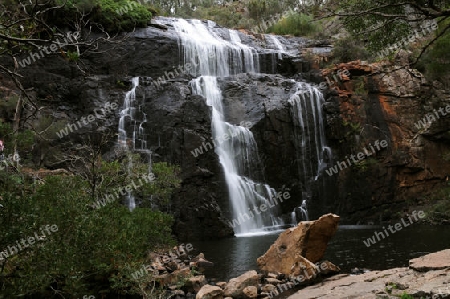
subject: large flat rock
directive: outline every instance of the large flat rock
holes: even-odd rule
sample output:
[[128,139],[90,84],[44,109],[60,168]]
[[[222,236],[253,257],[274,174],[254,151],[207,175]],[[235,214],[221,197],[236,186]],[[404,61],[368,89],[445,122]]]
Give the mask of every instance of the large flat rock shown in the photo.
[[450,268],[450,248],[449,250],[445,250],[430,254],[417,258],[410,260],[409,267],[417,271],[423,271],[438,270],[443,269]]
[[[419,272],[411,268],[398,268],[382,271],[374,271],[359,275],[338,275],[325,280],[320,283],[305,288],[288,297],[290,299],[308,299],[319,298],[324,299],[365,298],[369,299],[384,298],[398,298],[404,293],[410,294],[415,298],[442,299],[446,299],[450,298],[450,258],[449,260],[450,249],[427,255],[410,261],[424,271]],[[433,270],[438,265],[439,269]],[[446,260],[441,260],[441,258],[446,258]]]

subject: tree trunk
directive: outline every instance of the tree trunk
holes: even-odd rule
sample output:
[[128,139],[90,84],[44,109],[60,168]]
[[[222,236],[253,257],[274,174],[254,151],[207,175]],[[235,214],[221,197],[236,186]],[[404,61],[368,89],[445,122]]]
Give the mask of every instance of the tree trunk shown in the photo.
[[18,101],[17,101],[14,118],[13,125],[13,139],[14,145],[13,143],[14,150],[13,155],[13,159],[16,163],[16,167],[17,169],[19,165],[19,161],[17,151],[17,137],[20,125],[20,122],[22,110],[22,97],[20,96]]

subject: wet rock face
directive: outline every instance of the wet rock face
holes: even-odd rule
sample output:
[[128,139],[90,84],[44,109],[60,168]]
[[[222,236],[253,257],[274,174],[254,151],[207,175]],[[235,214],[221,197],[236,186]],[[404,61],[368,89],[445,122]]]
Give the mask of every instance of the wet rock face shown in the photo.
[[331,202],[335,212],[342,216],[344,223],[357,223],[366,224],[373,222],[386,221],[399,218],[396,212],[403,212],[406,207],[403,202],[407,200],[414,200],[421,194],[444,184],[450,168],[450,162],[442,158],[449,149],[447,139],[450,118],[442,116],[434,121],[430,115],[429,127],[417,126],[426,115],[450,104],[450,94],[436,86],[432,86],[417,70],[384,64],[369,64],[362,62],[354,62],[339,65],[333,70],[324,72],[324,77],[331,78],[333,73],[346,70],[350,73],[349,77],[342,79],[340,83],[332,81],[335,91],[328,93],[325,109],[327,116],[327,135],[329,143],[334,150],[335,163],[345,161],[345,157],[363,151],[363,147],[378,141],[387,140],[388,147],[363,160],[359,165],[354,165],[339,172],[337,186],[338,201]]
[[[234,235],[226,222],[218,202],[226,202],[226,188],[221,175],[221,169],[213,147],[208,144],[211,139],[211,126],[210,111],[203,98],[192,95],[190,88],[185,84],[176,81],[166,88],[159,91],[152,85],[140,87],[137,95],[146,99],[144,109],[148,120],[145,129],[149,133],[147,142],[154,154],[155,161],[166,161],[180,166],[182,170],[181,175],[183,182],[181,187],[173,197],[173,213],[176,219],[174,230],[181,240],[221,238]],[[195,153],[199,148],[203,153]]]
[[[323,214],[325,202],[334,199],[326,194],[334,194],[334,178],[323,177],[318,180],[314,180],[302,172],[302,164],[301,157],[302,153],[314,153],[317,149],[309,143],[303,144],[295,139],[300,137],[297,132],[302,131],[295,122],[295,118],[290,100],[296,91],[298,82],[279,75],[261,74],[239,74],[239,75],[226,78],[220,80],[226,117],[233,124],[238,124],[243,121],[250,123],[250,128],[258,145],[258,149],[260,161],[260,167],[254,171],[255,177],[264,178],[269,185],[277,190],[288,188],[292,199],[283,201],[280,206],[284,215],[289,214],[296,208],[300,206],[303,200],[308,200],[311,220]],[[311,197],[305,197],[305,187],[302,182],[310,180]],[[313,118],[303,119],[305,127],[314,127]]]

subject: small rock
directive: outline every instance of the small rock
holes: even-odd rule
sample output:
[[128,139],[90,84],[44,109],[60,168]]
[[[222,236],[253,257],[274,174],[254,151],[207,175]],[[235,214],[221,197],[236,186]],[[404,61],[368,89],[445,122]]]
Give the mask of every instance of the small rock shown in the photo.
[[365,273],[357,267],[356,267],[352,269],[351,269],[350,273],[354,275],[357,275]]
[[243,293],[245,298],[252,299],[257,298],[258,294],[257,289],[255,286],[249,286],[245,288],[244,287]]
[[159,263],[155,262],[154,262],[150,264],[152,265],[151,266],[152,268],[157,270],[158,271],[164,271],[167,269]]
[[269,284],[275,285],[275,286],[281,283],[281,281],[275,278],[265,278],[265,282]]
[[176,296],[183,296],[184,298],[185,292],[181,290],[180,290],[173,290],[172,293],[173,294]]
[[152,22],[148,24],[149,26],[164,30],[168,30],[168,27],[162,24],[154,23]]
[[190,263],[188,264],[192,267],[200,268],[201,270],[208,267],[211,267],[215,264],[205,259],[203,253],[200,253],[199,255],[192,259]]
[[199,253],[197,256],[192,259],[193,262],[194,260],[194,262],[200,259],[200,258],[205,259],[204,253]]
[[184,279],[185,279],[191,275],[190,271],[187,267],[183,269],[177,270],[172,273],[168,274],[169,273],[165,273],[158,275],[154,275],[153,278],[156,281],[161,285],[164,286],[172,285],[176,284],[179,280]]
[[223,289],[224,289],[227,283],[225,282],[217,282],[216,285]]
[[180,267],[178,266],[180,265],[173,261],[171,262],[169,262],[166,267],[171,271],[169,272],[172,272],[179,269]]
[[[331,274],[335,274],[339,273],[341,269],[339,267],[328,261],[324,261],[319,264],[320,274],[326,275]],[[362,273],[365,273],[365,270],[367,269],[361,269]]]
[[157,275],[153,276],[153,279],[159,283],[161,285],[165,285],[170,281],[169,276],[171,275],[167,274],[160,274],[162,275]]
[[267,293],[269,293],[275,289],[276,289],[276,286],[275,286],[271,284],[267,284],[265,285],[261,288],[262,292]]
[[191,277],[187,280],[186,284],[185,284],[188,290],[188,291],[192,291],[196,293],[198,293],[201,288],[207,284],[207,283],[206,279],[204,275],[198,275],[200,276]]
[[201,258],[202,259],[199,259],[196,263],[199,268],[211,267],[215,264],[205,259]]
[[243,291],[246,287],[251,286],[257,287],[258,283],[258,275],[256,271],[252,270],[247,272],[236,278],[231,279],[227,284],[224,291],[225,296],[236,298],[242,297],[243,295]]
[[218,286],[204,285],[199,291],[196,296],[195,298],[198,299],[223,299],[223,290],[219,287]]

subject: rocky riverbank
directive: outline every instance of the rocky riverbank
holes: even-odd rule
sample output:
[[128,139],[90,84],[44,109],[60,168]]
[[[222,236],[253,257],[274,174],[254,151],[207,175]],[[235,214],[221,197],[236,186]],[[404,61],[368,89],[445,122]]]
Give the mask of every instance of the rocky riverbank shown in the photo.
[[319,283],[304,288],[293,295],[287,297],[290,299],[298,299],[319,298],[324,299],[331,298],[335,299],[344,298],[384,298],[388,299],[399,298],[418,298],[433,299],[438,298],[443,299],[450,298],[450,249],[429,254],[409,261],[409,267],[398,268],[382,271],[373,271],[359,275],[340,274],[326,279]]
[[397,268],[381,271],[362,271],[360,275],[348,274],[336,274],[341,270],[330,262],[322,260],[328,242],[334,235],[340,218],[333,214],[327,214],[315,221],[308,221],[300,222],[297,227],[288,229],[282,233],[265,254],[258,259],[259,272],[252,270],[226,282],[208,282],[203,275],[189,278],[186,291],[173,291],[174,298],[223,299],[277,298],[281,299],[320,298],[418,298],[450,298],[450,249],[430,254],[409,261],[409,267]]
[[[396,268],[383,271],[373,271],[358,275],[340,274],[320,280],[320,276],[309,282],[310,285],[303,288],[290,296],[295,287],[303,287],[293,282],[282,283],[274,274],[270,274],[268,279],[257,275],[256,271],[251,271],[235,279],[230,280],[229,284],[206,285],[198,292],[196,299],[264,298],[313,299],[347,299],[352,298],[375,299],[392,299],[396,298],[409,299],[445,299],[450,298],[450,249],[426,255],[422,257],[410,260],[409,267]],[[229,292],[231,287],[237,290],[241,290],[241,294]]]

